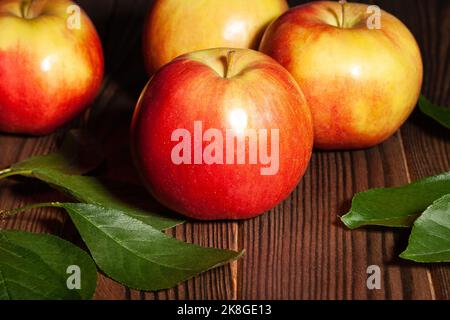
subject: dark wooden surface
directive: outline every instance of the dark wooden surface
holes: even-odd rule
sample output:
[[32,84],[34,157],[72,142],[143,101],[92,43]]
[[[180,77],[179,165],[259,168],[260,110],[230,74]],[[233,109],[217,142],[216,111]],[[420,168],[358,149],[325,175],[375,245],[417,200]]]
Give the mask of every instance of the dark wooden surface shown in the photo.
[[[407,244],[408,231],[373,228],[348,231],[338,221],[338,216],[347,212],[352,194],[372,187],[397,186],[430,175],[450,170],[450,133],[416,111],[402,128],[388,141],[369,150],[346,152],[315,152],[307,174],[289,198],[276,208],[261,217],[241,222],[214,222],[208,223],[190,222],[170,232],[178,238],[208,246],[247,250],[245,257],[239,261],[206,273],[173,289],[154,293],[147,293],[130,290],[101,275],[95,298],[102,299],[450,299],[450,265],[422,265],[406,262],[396,257]],[[99,172],[119,178],[129,176],[127,138],[128,120],[133,110],[135,102],[147,79],[143,68],[140,45],[143,19],[150,2],[145,0],[112,0],[90,1],[78,1],[94,20],[103,41],[106,59],[106,78],[101,93],[95,102],[90,122],[103,129],[104,140],[116,151]],[[414,34],[420,45],[424,59],[425,73],[423,91],[433,102],[449,106],[450,4],[447,0],[386,0],[372,2],[400,18]],[[54,233],[81,245],[79,236],[65,214],[55,209],[38,209],[1,222],[2,228]],[[64,134],[64,129],[50,136],[33,138],[0,134],[0,169],[32,155],[45,154],[55,149]],[[60,195],[44,185],[36,182],[10,181],[0,181],[0,208],[12,208],[28,203],[60,199]],[[381,266],[382,290],[367,290],[366,285],[366,268],[373,264]],[[293,6],[302,1],[290,1]]]

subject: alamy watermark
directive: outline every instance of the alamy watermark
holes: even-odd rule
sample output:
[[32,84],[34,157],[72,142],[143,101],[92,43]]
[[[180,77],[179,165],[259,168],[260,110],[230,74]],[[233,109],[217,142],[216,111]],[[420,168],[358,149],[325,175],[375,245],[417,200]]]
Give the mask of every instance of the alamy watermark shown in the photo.
[[69,275],[66,281],[66,285],[69,290],[80,290],[81,288],[81,270],[79,266],[77,265],[71,265],[67,267],[66,272]]
[[376,5],[369,5],[367,8],[367,14],[370,14],[366,22],[366,25],[368,29],[372,30],[377,29],[375,30],[379,30],[382,28],[381,19],[381,14],[382,12],[380,8]]
[[380,290],[381,288],[381,268],[377,265],[370,265],[369,267],[368,265],[366,272],[368,276],[366,283],[367,288],[370,290]]
[[66,25],[69,30],[77,29],[81,29],[81,8],[77,5],[70,5],[69,7],[68,5],[66,12],[68,15],[67,22],[66,20]]
[[210,165],[242,165],[247,164],[260,166],[260,174],[270,176],[275,175],[279,172],[280,134],[279,129],[253,129],[247,128],[246,114],[242,111],[237,110],[230,114],[230,120],[232,128],[226,129],[224,134],[223,130],[212,128],[205,129],[202,121],[194,121],[192,130],[185,128],[179,128],[174,130],[171,135],[171,141],[178,143],[172,148],[171,157],[172,162],[176,165],[199,165],[203,164]]

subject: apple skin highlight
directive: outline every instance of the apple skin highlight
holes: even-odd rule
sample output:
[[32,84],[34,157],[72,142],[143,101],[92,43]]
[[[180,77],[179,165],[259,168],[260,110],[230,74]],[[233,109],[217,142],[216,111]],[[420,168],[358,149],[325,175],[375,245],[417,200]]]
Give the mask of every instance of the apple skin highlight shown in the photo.
[[416,105],[421,89],[423,74],[423,67],[420,51],[414,37],[401,21],[386,12],[381,11],[381,29],[368,29],[366,23],[368,16],[366,4],[347,3],[345,7],[345,28],[340,27],[341,7],[338,2],[318,1],[295,7],[273,22],[266,31],[260,47],[261,51],[271,56],[284,66],[295,78],[306,97],[314,119],[315,147],[322,149],[355,149],[371,147],[389,138],[406,120]]
[[[156,199],[173,210],[189,217],[202,220],[243,219],[254,217],[272,208],[288,196],[305,172],[311,157],[313,138],[312,119],[304,97],[291,75],[275,61],[266,55],[252,50],[236,49],[233,65],[226,80],[223,60],[230,49],[213,49],[188,54],[178,58],[159,70],[143,91],[133,118],[132,131],[132,144],[135,162],[145,184]],[[261,175],[261,165],[241,164],[174,164],[171,159],[171,152],[177,143],[170,140],[174,130],[181,128],[192,129],[194,121],[202,121],[204,130],[214,128],[224,132],[230,128],[230,115],[238,109],[240,114],[245,114],[247,128],[258,129],[279,129],[279,169],[275,175]],[[245,159],[249,159],[249,150],[247,146]],[[203,141],[203,149],[209,144]]]
[[65,0],[49,1],[29,18],[22,17],[20,9],[21,1],[17,0],[0,1],[0,132],[36,135],[49,134],[75,117],[87,108],[97,95],[102,82],[104,67],[104,61],[101,43],[94,26],[84,12],[81,11],[80,29],[68,29],[67,24],[67,8],[75,3]]

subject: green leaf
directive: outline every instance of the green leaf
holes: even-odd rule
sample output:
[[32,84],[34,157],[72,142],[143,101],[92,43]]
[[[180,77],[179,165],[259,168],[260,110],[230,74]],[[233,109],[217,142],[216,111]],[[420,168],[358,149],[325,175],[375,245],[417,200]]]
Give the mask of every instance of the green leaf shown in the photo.
[[104,157],[97,144],[87,134],[80,131],[72,131],[67,137],[60,151],[49,155],[30,158],[14,165],[10,168],[0,172],[0,178],[15,175],[19,175],[36,178],[47,183],[73,197],[78,201],[102,206],[120,210],[129,215],[159,230],[165,230],[185,222],[180,217],[176,217],[169,210],[156,206],[155,202],[144,188],[122,183],[101,180],[97,178],[77,175],[85,173],[93,169],[100,164]]
[[96,168],[103,161],[105,156],[99,145],[92,136],[86,132],[79,130],[73,130],[68,132],[62,145],[59,151],[48,155],[32,157],[16,164],[10,168],[14,171],[23,171],[39,169],[49,169],[56,170],[63,173],[70,174],[84,174]]
[[407,248],[399,257],[419,262],[450,262],[450,193],[438,199],[430,206],[426,210],[414,223],[412,231],[409,240],[409,244]]
[[[96,288],[97,274],[96,267],[93,261],[87,253],[70,243],[54,236],[15,231],[0,231],[0,300],[61,299],[91,299]],[[72,273],[67,273],[68,267],[76,264],[80,269],[81,289],[68,289],[67,282]]]
[[41,180],[70,195],[77,200],[82,202],[119,210],[126,214],[143,222],[159,230],[163,230],[168,229],[184,222],[185,221],[172,215],[167,209],[157,208],[150,208],[149,205],[154,201],[145,189],[137,186],[116,182],[107,181],[92,177],[70,175],[66,175],[54,170],[44,170],[39,168],[33,171],[32,176]]
[[419,107],[422,112],[435,120],[445,127],[450,129],[450,108],[447,108],[443,107],[433,104],[422,95],[421,95],[419,99]]
[[365,225],[376,225],[396,227],[410,227],[419,214],[425,210],[432,202],[446,194],[450,193],[450,171],[439,175],[423,179],[405,186],[394,188],[372,189],[355,195],[352,201],[352,205],[350,211],[345,215],[341,219],[346,226],[352,229]]
[[196,245],[178,241],[142,222],[127,215],[120,211],[87,204],[75,204],[68,203],[60,205],[67,210],[69,214],[97,264],[108,276],[121,283],[132,288],[151,291],[169,288],[202,272],[220,266],[240,257],[242,253],[232,251],[201,247]]

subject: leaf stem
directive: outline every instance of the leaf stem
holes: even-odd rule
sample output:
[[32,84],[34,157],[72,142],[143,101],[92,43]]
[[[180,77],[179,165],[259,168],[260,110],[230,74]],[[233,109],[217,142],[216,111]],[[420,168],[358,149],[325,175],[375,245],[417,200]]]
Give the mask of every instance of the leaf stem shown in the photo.
[[1,219],[21,213],[32,209],[45,208],[51,207],[56,208],[60,208],[64,206],[61,203],[57,202],[51,202],[47,203],[43,203],[27,205],[19,208],[13,209],[6,209],[0,210],[0,219]]
[[13,171],[12,168],[6,168],[8,169],[0,170],[0,176],[4,176],[11,173]]
[[18,175],[30,175],[32,174],[32,170],[22,170],[11,168],[6,168],[8,169],[0,170],[0,180],[11,176]]

